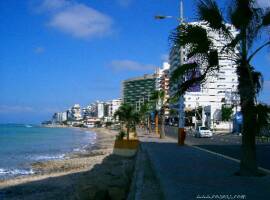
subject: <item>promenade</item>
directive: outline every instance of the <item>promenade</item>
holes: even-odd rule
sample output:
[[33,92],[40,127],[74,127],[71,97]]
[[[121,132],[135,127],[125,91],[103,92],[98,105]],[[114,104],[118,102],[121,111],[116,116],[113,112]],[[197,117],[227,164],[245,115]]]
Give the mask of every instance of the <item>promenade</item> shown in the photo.
[[140,151],[147,153],[152,168],[160,185],[161,192],[162,192],[165,199],[173,200],[178,199],[184,200],[201,199],[249,199],[260,200],[269,199],[270,195],[270,177],[269,175],[262,177],[243,177],[235,176],[234,174],[239,168],[239,163],[221,156],[212,154],[190,146],[178,146],[175,139],[170,138],[160,139],[154,134],[149,135],[141,132],[138,135],[141,142]]

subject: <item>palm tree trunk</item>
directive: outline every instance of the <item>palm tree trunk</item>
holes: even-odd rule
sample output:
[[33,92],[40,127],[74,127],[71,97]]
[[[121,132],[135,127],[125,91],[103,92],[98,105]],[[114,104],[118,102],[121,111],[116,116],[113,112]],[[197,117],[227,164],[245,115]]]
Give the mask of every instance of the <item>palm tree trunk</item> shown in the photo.
[[163,139],[165,138],[165,116],[163,113],[162,117],[161,128],[160,138]]
[[127,128],[127,140],[129,140],[129,135],[130,129],[130,125],[128,123]]
[[256,115],[254,114],[255,108],[254,102],[247,102],[246,105],[242,106],[243,118],[243,123],[242,144],[242,156],[240,166],[240,174],[243,175],[257,175],[258,173],[257,163],[256,158],[256,124],[255,126],[256,120]]
[[151,122],[151,116],[149,114],[148,121],[148,127],[149,135],[152,131]]
[[239,174],[245,176],[253,176],[258,174],[258,170],[256,158],[256,122],[255,103],[255,99],[256,95],[254,89],[253,82],[252,78],[250,74],[250,70],[249,66],[246,62],[242,62],[242,63],[237,70],[238,75],[239,79],[239,90],[241,102],[241,108],[243,116],[242,144],[241,150],[242,151]]
[[159,124],[159,121],[158,114],[156,111],[155,116],[155,132],[158,136],[159,132],[159,126],[158,128]]

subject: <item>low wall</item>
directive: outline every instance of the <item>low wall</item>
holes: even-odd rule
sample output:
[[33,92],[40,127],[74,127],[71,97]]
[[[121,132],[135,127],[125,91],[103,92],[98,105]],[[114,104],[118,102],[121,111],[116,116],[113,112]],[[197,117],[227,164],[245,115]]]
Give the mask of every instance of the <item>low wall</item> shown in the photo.
[[176,139],[178,138],[178,127],[170,126],[165,126],[165,135]]
[[233,129],[233,125],[232,122],[219,122],[219,124],[214,124],[214,129],[217,130],[225,130],[229,131]]

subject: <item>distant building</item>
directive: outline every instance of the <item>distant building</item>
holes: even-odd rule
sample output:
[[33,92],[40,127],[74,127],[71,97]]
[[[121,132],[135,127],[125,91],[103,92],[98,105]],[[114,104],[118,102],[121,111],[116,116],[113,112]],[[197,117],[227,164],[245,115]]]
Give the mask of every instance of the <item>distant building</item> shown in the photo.
[[70,112],[70,116],[73,121],[77,121],[82,120],[81,109],[79,104],[75,104],[71,109]]
[[106,103],[107,107],[107,111],[108,111],[106,116],[108,119],[108,121],[114,121],[114,114],[118,109],[122,103],[122,100],[120,99],[116,99],[114,100],[109,101]]
[[104,118],[105,116],[105,106],[104,102],[100,102],[98,101],[96,102],[97,106],[97,117],[100,118]]
[[60,124],[67,121],[67,112],[57,112],[56,114],[55,112],[52,118],[52,123],[57,123],[58,124],[59,123]]
[[[190,110],[195,109],[201,106],[201,107],[205,108],[202,115],[203,120],[202,124],[213,128],[213,122],[220,120],[221,112],[221,108],[224,103],[229,104],[233,104],[233,97],[237,92],[238,79],[236,72],[236,66],[234,62],[230,59],[230,55],[221,52],[219,60],[220,70],[215,73],[208,75],[207,80],[202,84],[196,84],[189,89],[184,95],[184,104],[185,110]],[[207,29],[209,35],[212,39],[212,41],[217,48],[221,51],[222,46],[227,42],[217,33],[208,28],[207,24],[203,22],[194,22],[190,24],[201,26]],[[171,50],[169,58],[170,66],[170,76],[178,67],[180,63],[180,48],[175,47]],[[204,70],[204,66],[198,66],[197,70],[193,71],[185,77],[184,76],[185,80],[195,77],[201,74]],[[192,62],[192,60],[187,58],[188,48],[189,47],[185,47],[183,54],[183,59],[184,63]],[[170,87],[170,96],[173,96],[177,90],[177,85],[171,84]],[[228,25],[230,27],[232,35],[236,36],[237,32],[233,27]],[[179,108],[179,104],[172,104],[171,107],[175,109]]]
[[[170,67],[169,63],[165,62],[164,61],[162,68],[158,68],[156,71],[156,90],[160,91],[164,91],[164,103],[167,104],[168,104],[169,96],[169,73]],[[169,109],[166,109],[165,111],[165,115],[168,115],[169,113]]]
[[127,103],[132,105],[137,109],[135,110],[139,110],[141,105],[145,102],[143,101],[149,100],[150,97],[152,92],[156,90],[156,75],[155,74],[151,75],[146,75],[139,77],[128,79],[122,82],[122,98],[124,103]]

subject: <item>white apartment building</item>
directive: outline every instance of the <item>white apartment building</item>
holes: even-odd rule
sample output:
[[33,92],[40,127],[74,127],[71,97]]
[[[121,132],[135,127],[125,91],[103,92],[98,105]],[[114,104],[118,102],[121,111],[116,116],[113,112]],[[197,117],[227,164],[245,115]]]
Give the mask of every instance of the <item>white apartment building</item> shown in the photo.
[[[168,103],[169,97],[169,76],[170,64],[168,62],[164,62],[162,68],[157,68],[156,73],[155,71],[156,77],[156,90],[160,90],[159,91],[163,90],[164,92],[164,103]],[[169,114],[169,110],[167,109],[166,108],[165,115],[167,115]]]
[[107,102],[108,106],[108,117],[113,117],[115,112],[116,112],[122,103],[122,100],[120,99],[115,99]]
[[52,119],[53,123],[62,123],[66,121],[67,121],[67,112],[57,112],[56,114],[55,112]]
[[[190,110],[198,108],[199,106],[204,107],[202,116],[203,120],[202,124],[213,128],[213,122],[221,120],[221,108],[224,103],[229,104],[233,103],[232,97],[237,93],[238,79],[236,72],[236,67],[235,62],[229,59],[230,55],[221,52],[219,60],[220,70],[213,74],[208,75],[206,82],[200,85],[196,85],[187,91],[184,95],[184,104],[185,110]],[[226,42],[218,33],[214,32],[203,22],[194,22],[190,24],[202,26],[208,30],[208,33],[212,40],[215,46],[219,49],[219,53]],[[170,70],[170,75],[179,66],[180,60],[180,52],[179,48],[174,47],[171,52],[169,59],[171,67]],[[183,59],[184,63],[188,63],[189,61],[186,56],[188,48],[184,48],[183,53]],[[170,95],[173,95],[176,91],[175,85],[172,85],[170,89]],[[232,26],[228,25],[230,27],[232,35],[236,36],[237,32]],[[199,66],[198,73],[203,72],[203,67]],[[178,108],[179,105],[173,105]]]
[[100,102],[98,101],[96,102],[97,110],[97,117],[99,118],[103,118],[105,115],[105,109],[104,102]]
[[81,110],[80,105],[79,104],[75,104],[71,109],[70,111],[71,113],[70,112],[71,118],[72,120],[77,121],[82,119]]

